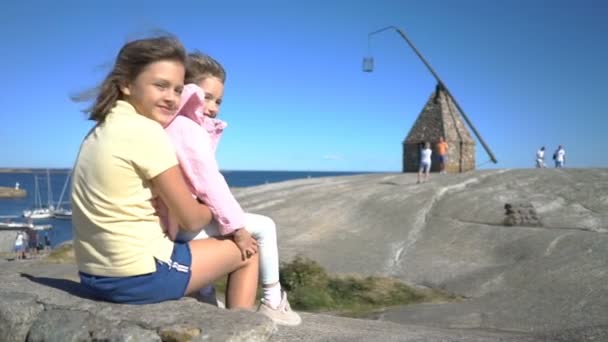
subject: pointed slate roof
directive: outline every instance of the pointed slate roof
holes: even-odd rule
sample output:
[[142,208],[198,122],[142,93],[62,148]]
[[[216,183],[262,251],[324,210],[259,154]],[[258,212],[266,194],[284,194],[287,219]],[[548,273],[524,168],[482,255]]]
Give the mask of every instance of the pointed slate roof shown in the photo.
[[430,97],[407,136],[404,143],[409,144],[416,144],[424,141],[437,142],[442,135],[447,142],[462,142],[466,144],[476,144],[467,128],[459,111],[450,97],[439,84]]

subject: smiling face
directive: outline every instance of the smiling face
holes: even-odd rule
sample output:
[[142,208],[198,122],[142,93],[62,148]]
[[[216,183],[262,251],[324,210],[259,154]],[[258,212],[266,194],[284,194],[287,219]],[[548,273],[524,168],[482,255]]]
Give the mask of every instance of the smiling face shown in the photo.
[[148,64],[136,78],[121,88],[124,99],[132,105],[138,113],[165,126],[175,113],[180,103],[180,95],[182,91],[184,82],[185,67],[181,62],[172,60],[162,60]]
[[224,84],[219,78],[215,77],[208,77],[196,84],[204,90],[205,96],[204,115],[209,117],[214,118],[219,114],[220,106],[221,106],[224,89]]

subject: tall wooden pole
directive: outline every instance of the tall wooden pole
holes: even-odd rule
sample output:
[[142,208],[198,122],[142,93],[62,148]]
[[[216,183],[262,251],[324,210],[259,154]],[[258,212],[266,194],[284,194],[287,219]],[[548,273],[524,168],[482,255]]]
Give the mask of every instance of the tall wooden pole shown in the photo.
[[[369,33],[368,38],[368,44],[372,36],[387,30],[393,29],[405,40],[415,53],[421,60],[436,80],[439,86],[444,89],[447,95],[451,98],[455,105],[462,115],[468,125],[472,130],[484,148],[493,163],[497,163],[497,160],[492,152],[470,120],[455,98],[451,93],[448,88],[435,71],[411,41],[402,30],[394,26],[389,26]],[[373,66],[373,62],[369,61],[370,68],[365,71],[372,71]]]

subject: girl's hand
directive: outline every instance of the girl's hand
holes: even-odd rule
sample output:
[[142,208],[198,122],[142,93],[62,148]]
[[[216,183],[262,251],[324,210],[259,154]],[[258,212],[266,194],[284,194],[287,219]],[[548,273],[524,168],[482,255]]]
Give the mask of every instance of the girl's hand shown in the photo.
[[155,211],[154,215],[159,216],[160,220],[161,227],[163,232],[171,241],[175,241],[179,228],[179,223],[176,217],[172,214],[164,203],[161,199],[155,192],[153,187],[153,196],[150,200],[151,204]]
[[171,241],[175,241],[177,237],[179,230],[179,225],[178,221],[170,212],[169,215],[165,217],[164,216],[162,221],[161,219],[161,224],[163,227],[164,234],[168,236],[168,237]]
[[233,236],[234,241],[237,245],[240,250],[241,250],[242,260],[246,260],[258,252],[257,240],[255,240],[247,230],[241,228],[236,230]]
[[160,197],[155,196],[154,197],[150,199],[151,204],[155,211],[154,215],[159,216],[159,214],[162,209],[162,203],[159,198]]

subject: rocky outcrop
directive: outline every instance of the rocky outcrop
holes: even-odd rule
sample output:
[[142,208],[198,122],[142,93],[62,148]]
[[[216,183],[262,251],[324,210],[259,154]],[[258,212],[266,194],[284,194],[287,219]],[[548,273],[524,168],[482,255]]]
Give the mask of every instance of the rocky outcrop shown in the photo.
[[[488,170],[446,175],[433,174],[430,182],[418,186],[414,174],[378,174],[293,181],[240,190],[237,197],[247,210],[272,216],[277,223],[281,257],[286,260],[300,253],[317,261],[331,272],[394,276],[410,284],[442,289],[466,297],[465,302],[415,305],[389,309],[378,318],[402,324],[416,324],[445,328],[493,329],[533,333],[592,332],[606,331],[608,300],[608,210],[608,169],[522,169],[518,170]],[[506,203],[519,204],[518,221],[510,226],[504,226]]]
[[77,272],[75,264],[59,264],[42,261],[16,261],[0,263],[0,341],[182,341],[267,341],[275,329],[273,323],[263,316],[244,311],[232,311],[222,310],[189,298],[182,300],[150,305],[121,305],[96,301],[80,288],[76,278]]
[[[414,174],[376,174],[299,180],[236,190],[237,196],[247,210],[272,216],[278,225],[280,253],[284,261],[300,253],[317,261],[331,272],[394,276],[413,285],[435,287],[464,296],[465,301],[416,305],[386,309],[376,317],[381,321],[353,319],[303,313],[304,324],[296,328],[276,327],[266,318],[253,312],[221,310],[191,299],[141,306],[111,304],[93,300],[78,287],[75,265],[68,263],[51,263],[39,260],[0,262],[0,341],[91,341],[95,340],[130,341],[262,341],[608,341],[608,287],[608,264],[608,170],[538,169],[534,170],[492,170],[453,175],[434,175],[428,183],[416,186]],[[531,205],[542,226],[505,225],[505,203]]]
[[94,300],[78,286],[75,265],[71,263],[57,264],[43,260],[31,261],[0,262],[0,341],[6,342],[19,341],[162,341],[170,342],[185,341],[448,341],[476,342],[487,341],[538,341],[538,339],[525,334],[457,329],[442,329],[367,320],[351,319],[303,313],[304,323],[298,327],[277,327],[265,317],[255,312],[222,310],[190,298],[152,305],[124,305],[107,303]]

